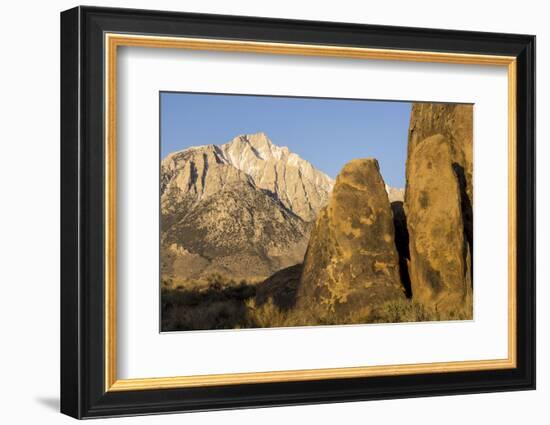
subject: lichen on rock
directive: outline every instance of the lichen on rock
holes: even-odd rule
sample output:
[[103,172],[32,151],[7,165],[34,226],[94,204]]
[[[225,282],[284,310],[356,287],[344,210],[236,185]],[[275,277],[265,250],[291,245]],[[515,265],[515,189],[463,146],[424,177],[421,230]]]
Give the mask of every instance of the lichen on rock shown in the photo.
[[345,165],[337,177],[328,205],[322,209],[312,231],[304,262],[303,270],[298,293],[298,307],[304,309],[317,309],[320,314],[326,313],[339,320],[359,310],[363,311],[366,315],[384,302],[405,297],[399,276],[398,257],[394,241],[394,231],[392,214],[388,197],[377,160],[369,158],[352,160]]
[[464,215],[462,209],[460,181],[454,169],[454,153],[449,139],[440,133],[417,142],[409,152],[407,163],[407,183],[405,199],[405,210],[409,235],[410,263],[409,271],[411,282],[413,299],[436,312],[443,318],[472,318],[472,288],[470,264],[471,260],[470,246],[464,231]]

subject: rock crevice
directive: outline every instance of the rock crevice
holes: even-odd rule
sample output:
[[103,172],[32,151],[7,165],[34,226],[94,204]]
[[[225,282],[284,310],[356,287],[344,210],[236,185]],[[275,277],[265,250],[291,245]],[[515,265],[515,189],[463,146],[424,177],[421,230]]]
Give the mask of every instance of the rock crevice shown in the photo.
[[472,127],[473,111],[471,105],[427,104],[416,104],[412,107],[406,169],[405,211],[409,236],[410,263],[409,270],[413,299],[430,309],[434,309],[442,319],[470,319],[473,315],[472,295],[473,277],[473,201]]

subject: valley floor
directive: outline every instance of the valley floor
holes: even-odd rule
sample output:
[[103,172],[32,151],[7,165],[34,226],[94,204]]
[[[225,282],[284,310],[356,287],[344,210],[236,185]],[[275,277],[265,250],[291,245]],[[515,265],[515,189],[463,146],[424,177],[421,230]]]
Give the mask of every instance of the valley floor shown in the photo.
[[230,283],[211,282],[208,286],[198,289],[162,289],[161,298],[161,330],[165,332],[176,331],[207,330],[304,326],[411,322],[465,319],[459,316],[445,316],[429,310],[410,299],[388,302],[374,312],[365,313],[359,312],[344,318],[320,314],[313,309],[308,312],[293,310],[295,293],[287,292],[276,297],[265,297],[262,284]]

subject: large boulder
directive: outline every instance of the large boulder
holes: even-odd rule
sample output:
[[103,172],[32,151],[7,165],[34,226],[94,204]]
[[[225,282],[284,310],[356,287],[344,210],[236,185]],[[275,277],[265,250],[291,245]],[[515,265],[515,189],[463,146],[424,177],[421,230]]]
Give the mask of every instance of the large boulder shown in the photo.
[[406,298],[400,281],[398,257],[394,241],[394,228],[391,209],[377,160],[369,159],[354,159],[345,165],[337,177],[328,205],[322,209],[312,231],[304,262],[302,275],[299,286],[297,303],[299,309],[314,312],[313,316],[330,316],[332,322],[347,322],[352,323],[361,320],[368,321],[369,316],[385,302]]
[[[473,258],[473,104],[427,103],[415,103],[412,107],[409,130],[408,157],[425,139],[438,134],[444,136],[449,146],[452,165],[460,185],[461,197],[461,207],[463,215],[464,232]],[[409,178],[409,171],[407,167],[407,178]]]
[[407,161],[407,183],[405,199],[405,210],[409,237],[410,259],[409,273],[411,281],[413,299],[437,314],[440,319],[464,319],[472,317],[471,253],[464,227],[464,216],[462,208],[461,180],[456,171],[453,143],[444,135],[438,134],[415,142],[413,147],[409,147],[409,155]]
[[473,200],[473,105],[465,104],[435,103],[415,103],[412,107],[409,131],[408,158],[419,144],[429,137],[439,134],[445,137],[450,149],[451,162],[461,168],[464,176],[465,190],[470,200]]
[[[300,263],[295,265],[278,271],[267,279],[256,286],[256,296],[255,301],[257,306],[261,306],[271,300],[280,310],[287,311],[293,308],[296,302],[296,294],[302,272],[302,264]],[[305,326],[308,323],[300,323]]]

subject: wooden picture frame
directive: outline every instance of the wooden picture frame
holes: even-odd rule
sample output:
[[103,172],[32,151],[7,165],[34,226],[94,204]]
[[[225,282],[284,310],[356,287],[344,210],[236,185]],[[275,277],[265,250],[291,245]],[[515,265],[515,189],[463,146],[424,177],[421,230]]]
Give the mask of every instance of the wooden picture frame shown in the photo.
[[[61,412],[80,418],[318,403],[534,389],[535,383],[535,36],[319,22],[122,9],[79,7],[61,13],[61,259]],[[120,46],[206,50],[423,62],[496,65],[508,69],[509,169],[509,182],[509,246],[508,355],[506,359],[384,366],[354,367],[160,378],[118,379],[116,368],[116,139],[117,103],[116,54]]]

